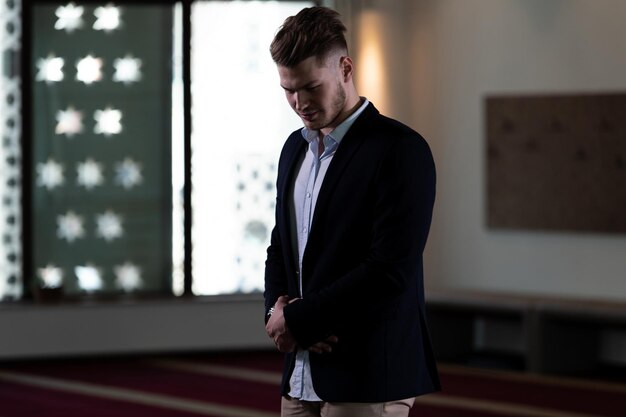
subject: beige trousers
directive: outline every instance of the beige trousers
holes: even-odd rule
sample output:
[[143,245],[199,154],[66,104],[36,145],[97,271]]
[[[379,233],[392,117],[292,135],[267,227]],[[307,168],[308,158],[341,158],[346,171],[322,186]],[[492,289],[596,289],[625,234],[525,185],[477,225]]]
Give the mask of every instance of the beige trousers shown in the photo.
[[407,417],[416,398],[412,398],[396,401],[377,403],[337,403],[300,401],[283,397],[281,407],[281,417]]

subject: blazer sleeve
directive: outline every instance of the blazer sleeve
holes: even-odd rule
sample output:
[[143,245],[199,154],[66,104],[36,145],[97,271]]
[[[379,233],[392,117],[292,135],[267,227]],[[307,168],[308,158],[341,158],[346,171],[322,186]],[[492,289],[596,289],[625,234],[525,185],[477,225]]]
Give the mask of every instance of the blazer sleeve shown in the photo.
[[284,234],[290,232],[287,230],[283,230],[288,221],[287,204],[285,195],[287,188],[286,184],[289,180],[289,173],[291,172],[293,164],[301,147],[299,137],[300,133],[297,131],[292,133],[285,143],[279,159],[278,172],[276,184],[277,194],[275,212],[275,225],[271,233],[271,237],[270,244],[267,250],[267,256],[265,264],[265,288],[264,292],[265,310],[265,320],[267,323],[268,318],[267,314],[269,310],[280,296],[288,294],[288,275],[286,269],[287,260],[291,258],[288,252],[292,249],[288,247],[284,247]]

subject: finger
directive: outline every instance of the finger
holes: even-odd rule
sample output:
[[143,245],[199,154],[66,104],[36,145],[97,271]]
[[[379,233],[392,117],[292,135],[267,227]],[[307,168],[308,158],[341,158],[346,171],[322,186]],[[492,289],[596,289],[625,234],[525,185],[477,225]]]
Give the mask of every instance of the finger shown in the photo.
[[331,343],[337,343],[338,341],[338,337],[334,335],[330,335],[325,341]]
[[327,344],[322,342],[318,342],[310,347],[309,350],[315,353],[327,353],[332,351],[332,347],[331,346]]
[[274,339],[275,344],[281,352],[290,352],[295,348],[294,343],[292,339],[281,334],[282,335],[277,335]]
[[273,338],[275,346],[279,349],[278,350],[282,352],[282,343],[280,339],[281,338],[275,337]]
[[283,341],[279,341],[277,345],[279,351],[284,353],[288,353],[293,351],[295,347],[292,343],[287,342]]
[[316,346],[314,345],[309,348],[309,352],[310,351],[314,353],[319,354],[323,353],[323,351]]

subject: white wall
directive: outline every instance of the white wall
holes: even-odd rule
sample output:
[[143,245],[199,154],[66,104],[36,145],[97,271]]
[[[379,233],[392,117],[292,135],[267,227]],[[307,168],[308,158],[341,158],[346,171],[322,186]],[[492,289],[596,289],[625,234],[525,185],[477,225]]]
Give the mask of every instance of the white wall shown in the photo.
[[20,358],[45,358],[90,355],[140,354],[233,349],[248,349],[273,348],[273,344],[265,333],[263,321],[264,308],[261,296],[240,296],[227,298],[206,297],[100,303],[58,304],[35,305],[29,306],[5,304],[0,307],[0,360]]
[[[517,292],[626,301],[626,235],[613,235],[487,230],[484,219],[484,134],[482,101],[487,94],[508,93],[626,91],[626,56],[622,40],[626,38],[626,0],[362,0],[359,6],[376,10],[381,28],[361,27],[355,22],[353,30],[379,30],[385,74],[382,87],[389,92],[380,109],[419,130],[430,141],[438,168],[438,193],[432,230],[426,254],[427,286]],[[114,305],[1,307],[0,315],[0,358],[185,350],[272,347],[262,325],[262,301],[255,297],[245,300],[186,300]],[[357,2],[353,2],[351,18],[357,19]],[[367,84],[359,91],[368,96]]]
[[[490,230],[485,226],[485,137],[483,100],[486,95],[504,93],[559,93],[626,91],[626,2],[619,0],[420,0],[411,3],[409,18],[411,44],[408,64],[412,75],[405,86],[410,92],[413,111],[408,122],[428,138],[434,152],[438,169],[438,192],[434,221],[427,251],[427,284],[432,287],[438,287],[520,292],[555,296],[626,300],[626,235]],[[391,92],[401,96],[405,91],[396,89]],[[405,56],[397,55],[391,59],[404,60]]]

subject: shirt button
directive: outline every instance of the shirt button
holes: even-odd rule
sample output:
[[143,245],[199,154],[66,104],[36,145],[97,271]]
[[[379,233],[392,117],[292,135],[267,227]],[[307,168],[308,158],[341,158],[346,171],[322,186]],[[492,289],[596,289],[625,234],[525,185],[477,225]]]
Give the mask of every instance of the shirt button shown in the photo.
[[306,197],[307,195],[307,198],[311,198],[311,193],[307,193]]

